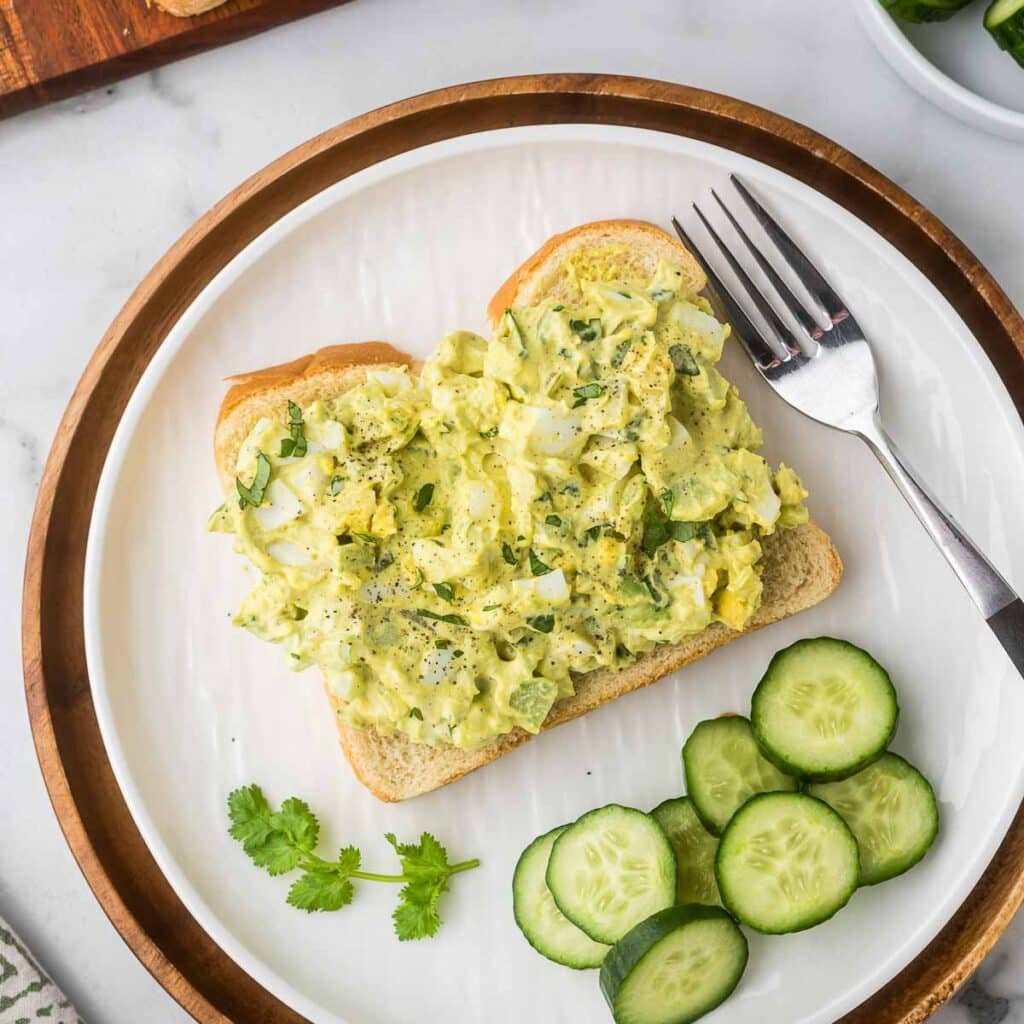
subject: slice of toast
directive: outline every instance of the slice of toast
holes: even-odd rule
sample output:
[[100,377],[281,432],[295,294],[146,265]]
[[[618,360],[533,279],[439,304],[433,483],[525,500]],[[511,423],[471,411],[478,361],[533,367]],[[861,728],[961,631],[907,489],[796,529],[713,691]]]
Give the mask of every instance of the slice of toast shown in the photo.
[[[793,529],[781,529],[763,539],[763,599],[746,630],[740,633],[718,623],[678,644],[659,646],[622,670],[597,670],[576,679],[576,694],[555,704],[542,728],[552,728],[657,680],[738,637],[813,606],[831,594],[839,583],[843,565],[828,535],[812,522]],[[236,457],[242,442],[261,415],[278,415],[287,399],[302,405],[338,394],[363,381],[369,367],[416,365],[412,359],[382,341],[329,347],[293,362],[236,377],[223,402],[215,431],[215,459],[225,494],[233,495]],[[585,225],[551,239],[504,283],[487,308],[493,324],[511,304],[533,304],[550,295],[571,304],[577,285],[564,272],[565,260],[582,251],[599,253],[603,272],[623,278],[651,277],[661,257],[682,268],[689,292],[697,294],[705,285],[704,274],[689,251],[655,225],[634,221],[607,221]],[[342,746],[359,780],[381,800],[399,801],[437,789],[490,762],[532,736],[518,729],[475,751],[416,744],[400,734],[384,736],[372,729],[360,730],[347,725],[336,715]],[[328,689],[328,696],[336,713],[341,702]]]
[[189,17],[203,13],[223,4],[227,0],[154,0],[156,6],[168,13],[178,17]]

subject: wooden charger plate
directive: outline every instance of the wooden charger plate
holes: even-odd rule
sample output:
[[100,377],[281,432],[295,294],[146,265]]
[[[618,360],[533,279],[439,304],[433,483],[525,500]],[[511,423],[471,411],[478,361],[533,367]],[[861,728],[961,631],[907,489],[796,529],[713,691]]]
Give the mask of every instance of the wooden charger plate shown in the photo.
[[[983,266],[945,226],[893,183],[834,143],[798,124],[743,102],[701,90],[648,80],[601,76],[559,75],[503,79],[440,90],[358,117],[303,144],[242,184],[200,219],[149,272],[105,335],[71,399],[46,464],[30,536],[23,605],[23,653],[28,705],[37,751],[51,799],[74,856],[110,919],[145,966],[180,1004],[200,1021],[303,1021],[301,1017],[253,980],[216,945],[183,906],[146,847],[117,786],[97,725],[86,667],[81,607],[86,541],[97,484],[118,421],[143,371],[177,319],[217,272],[265,229],[305,200],[367,166],[429,143],[496,128],[553,123],[590,123],[640,127],[702,140],[761,161],[806,183],[859,217],[912,261],[945,296],[987,352],[1022,416],[1024,412],[1024,322]],[[924,1020],[953,993],[994,944],[1024,899],[1024,811],[1019,811],[985,874],[951,920],[916,959],[865,1003],[842,1018],[843,1024],[907,1024]]]

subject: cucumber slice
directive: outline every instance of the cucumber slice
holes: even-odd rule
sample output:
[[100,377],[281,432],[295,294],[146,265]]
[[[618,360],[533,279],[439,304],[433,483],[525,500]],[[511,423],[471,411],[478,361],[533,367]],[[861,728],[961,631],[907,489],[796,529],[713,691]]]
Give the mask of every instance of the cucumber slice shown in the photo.
[[745,969],[748,957],[747,942],[741,931],[722,909],[690,905],[670,908],[654,915],[636,926],[615,945],[602,966],[600,977],[601,988],[617,1024],[689,1024],[718,1006],[733,992]]
[[567,826],[561,826],[537,838],[524,850],[517,863],[513,878],[513,906],[516,923],[531,946],[542,955],[559,964],[576,969],[596,968],[601,965],[610,947],[594,941],[569,921],[557,908],[545,880],[551,848]]
[[887,753],[862,771],[843,781],[815,784],[807,788],[809,794],[826,802],[843,817],[855,836],[859,848],[860,885],[872,885],[888,880],[908,870],[921,860],[933,843],[938,831],[938,809],[931,785],[919,771],[897,754]]
[[756,738],[766,756],[782,769],[811,781],[830,781],[850,776],[883,753],[895,730],[899,711],[895,690],[886,671],[865,651],[843,640],[825,637],[799,641],[775,654],[752,698],[751,720]]
[[918,23],[945,22],[969,4],[973,0],[880,0],[883,7],[893,16],[902,20]]
[[553,844],[546,873],[546,881],[559,910],[595,942],[614,944],[639,922],[674,903],[676,891],[676,866],[672,848],[663,830],[652,817],[636,809],[613,804],[589,812],[565,829]]
[[994,0],[985,12],[984,25],[1000,47],[1010,53],[1018,63],[1024,66],[1024,0]]
[[738,920],[761,932],[779,934],[803,930],[827,920],[846,904],[859,884],[858,846],[852,832],[839,815],[824,802],[802,793],[770,793],[753,797],[736,813],[722,837],[716,860],[716,873],[724,905]]
[[757,745],[749,720],[740,716],[730,716],[704,721],[698,724],[682,748],[682,759],[687,789],[695,810],[708,830],[719,836],[739,807],[754,794],[771,791],[792,791],[797,789],[798,782],[785,774],[763,756]]
[[666,800],[652,811],[652,815],[666,833],[675,853],[677,869],[677,887],[676,902],[680,905],[692,903],[713,906],[721,904],[714,868],[718,839],[706,830],[695,811],[689,797]]

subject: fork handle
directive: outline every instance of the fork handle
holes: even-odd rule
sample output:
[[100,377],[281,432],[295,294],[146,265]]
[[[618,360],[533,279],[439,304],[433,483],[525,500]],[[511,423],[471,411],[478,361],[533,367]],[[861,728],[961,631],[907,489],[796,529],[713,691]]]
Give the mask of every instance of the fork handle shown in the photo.
[[936,544],[977,606],[1019,672],[1024,676],[1024,603],[998,571],[919,479],[876,419],[869,428],[859,430]]

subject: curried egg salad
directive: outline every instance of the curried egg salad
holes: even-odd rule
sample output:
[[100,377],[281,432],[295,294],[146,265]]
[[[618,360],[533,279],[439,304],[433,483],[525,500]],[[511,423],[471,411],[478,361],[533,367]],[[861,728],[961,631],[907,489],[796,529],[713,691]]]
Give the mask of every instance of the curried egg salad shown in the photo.
[[350,724],[428,744],[474,749],[517,727],[536,733],[556,701],[573,693],[573,675],[626,665],[658,644],[676,643],[718,621],[742,630],[760,603],[761,537],[807,520],[802,483],[791,468],[772,469],[756,452],[762,438],[737,391],[715,368],[730,328],[717,321],[705,299],[679,294],[680,271],[662,262],[651,281],[581,280],[579,304],[570,309],[552,300],[506,311],[490,341],[466,331],[448,335],[417,375],[404,369],[368,370],[366,381],[327,401],[282,407],[280,417],[257,421],[237,455],[238,497],[213,513],[210,529],[235,535],[235,546],[262,574],[234,620],[262,639],[281,644],[295,669],[319,666]]

